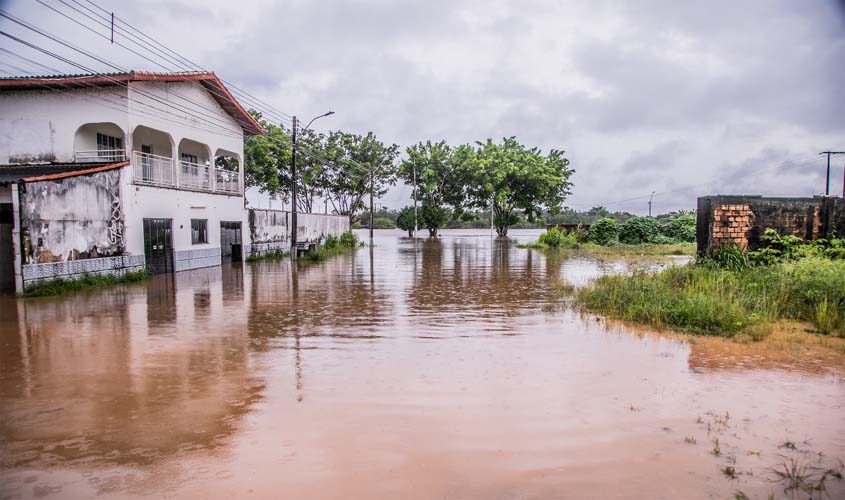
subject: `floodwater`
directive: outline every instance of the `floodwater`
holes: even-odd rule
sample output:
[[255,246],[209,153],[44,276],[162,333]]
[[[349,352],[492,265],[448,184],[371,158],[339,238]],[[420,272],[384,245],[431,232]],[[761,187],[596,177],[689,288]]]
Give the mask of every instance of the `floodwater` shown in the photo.
[[[733,498],[738,490],[753,498],[785,495],[773,469],[791,459],[813,471],[838,467],[845,455],[845,379],[839,367],[789,368],[743,353],[741,346],[721,348],[639,330],[576,314],[558,300],[561,283],[579,284],[600,273],[624,270],[625,264],[553,257],[514,247],[513,240],[532,241],[537,232],[516,231],[512,242],[491,239],[486,231],[448,231],[438,240],[400,238],[399,232],[379,232],[373,249],[298,268],[287,261],[237,265],[156,277],[142,283],[80,293],[61,299],[0,300],[0,498],[219,498],[362,499]],[[845,498],[844,482],[829,475],[824,486],[830,498]],[[734,466],[735,479],[722,471]]]

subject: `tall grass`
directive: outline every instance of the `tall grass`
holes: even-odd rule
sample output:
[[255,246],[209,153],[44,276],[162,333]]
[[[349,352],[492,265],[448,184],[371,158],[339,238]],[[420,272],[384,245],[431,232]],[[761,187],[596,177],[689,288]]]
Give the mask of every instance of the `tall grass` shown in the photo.
[[37,283],[31,286],[27,287],[21,295],[23,297],[37,297],[59,295],[80,290],[94,288],[109,286],[117,284],[134,282],[146,279],[149,274],[145,271],[140,271],[136,272],[129,272],[118,276],[114,275],[85,275],[78,279],[69,280],[63,279],[58,279]]
[[314,250],[303,254],[302,261],[307,262],[318,262],[326,260],[330,257],[338,255],[359,246],[357,235],[350,231],[343,233],[339,236],[329,235],[322,244],[318,245]]
[[630,276],[603,276],[577,292],[576,301],[586,309],[623,319],[700,334],[728,336],[744,333],[758,341],[771,330],[762,326],[784,319],[811,322],[819,333],[845,336],[845,261],[810,257],[805,259],[766,266],[721,265],[716,263],[693,264],[671,267],[656,273],[637,272]]

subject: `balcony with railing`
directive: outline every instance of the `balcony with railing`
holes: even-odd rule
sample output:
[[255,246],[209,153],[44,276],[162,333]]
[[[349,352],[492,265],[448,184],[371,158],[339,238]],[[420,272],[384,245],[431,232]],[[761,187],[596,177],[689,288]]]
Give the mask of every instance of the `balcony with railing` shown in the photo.
[[98,149],[94,150],[90,150],[74,151],[74,162],[118,162],[125,161],[126,157],[125,150],[121,149]]
[[213,189],[211,174],[211,168],[207,165],[197,163],[184,160],[180,162],[180,167],[178,183],[179,187],[185,189],[205,191],[212,191]]
[[216,167],[215,185],[214,188],[216,192],[239,194],[240,192],[239,172],[226,169],[227,168]]
[[177,187],[177,178],[172,158],[167,157],[154,155],[154,154],[135,151],[133,157],[134,181],[138,184],[146,184],[156,186]]

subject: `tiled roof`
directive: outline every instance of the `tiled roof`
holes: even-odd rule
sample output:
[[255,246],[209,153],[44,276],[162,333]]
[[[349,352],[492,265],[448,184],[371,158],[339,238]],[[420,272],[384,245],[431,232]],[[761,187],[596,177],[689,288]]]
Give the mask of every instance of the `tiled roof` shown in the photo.
[[112,163],[95,162],[77,163],[62,163],[26,164],[0,165],[0,184],[8,184],[14,182],[34,182],[90,174],[122,167],[128,165],[127,161]]
[[119,85],[129,82],[144,81],[174,82],[197,81],[205,88],[225,111],[237,121],[246,135],[262,135],[264,131],[260,124],[248,113],[244,109],[228,90],[214,72],[179,72],[167,73],[131,71],[124,73],[77,74],[13,77],[0,78],[0,90],[24,90],[50,88],[58,88]]

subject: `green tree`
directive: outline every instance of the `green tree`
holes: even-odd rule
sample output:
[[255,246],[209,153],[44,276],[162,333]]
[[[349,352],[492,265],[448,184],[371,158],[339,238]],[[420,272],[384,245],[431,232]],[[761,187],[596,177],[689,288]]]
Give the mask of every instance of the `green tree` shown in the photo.
[[408,237],[413,237],[415,228],[415,216],[413,207],[408,206],[403,208],[399,213],[396,221],[396,225],[398,228],[408,232]]
[[497,144],[490,139],[480,144],[474,155],[463,149],[459,155],[456,150],[454,163],[459,169],[461,181],[466,187],[471,206],[481,208],[492,204],[494,213],[494,224],[500,236],[506,236],[509,227],[518,221],[516,210],[522,210],[530,223],[545,210],[554,215],[558,213],[572,185],[569,179],[574,171],[569,168],[569,161],[563,155],[564,151],[553,149],[544,157],[538,148],[528,148],[517,141],[515,137],[510,137]]
[[587,233],[587,237],[588,241],[601,245],[609,245],[617,242],[619,237],[619,226],[616,220],[608,217],[605,217],[598,220],[591,225]]
[[398,145],[385,146],[371,131],[365,136],[338,131],[329,133],[325,140],[323,155],[326,160],[323,171],[323,187],[336,214],[348,215],[351,223],[358,211],[364,208],[364,200],[372,188],[375,197],[381,197],[396,181],[397,170],[394,163],[398,154]]
[[662,231],[665,236],[681,241],[688,242],[694,242],[696,238],[696,216],[694,212],[681,211],[671,216],[667,224],[662,227]]
[[459,170],[454,167],[452,160],[453,149],[444,141],[434,143],[428,141],[406,148],[407,158],[399,165],[399,176],[407,185],[416,185],[417,199],[423,206],[421,222],[429,230],[430,236],[436,236],[438,229],[448,221],[449,206],[459,215],[466,196]]
[[290,135],[282,128],[263,119],[260,113],[250,109],[250,114],[259,122],[266,131],[265,135],[247,136],[244,140],[244,168],[245,188],[257,187],[260,192],[275,196],[288,194],[290,190],[290,168],[292,153]]

